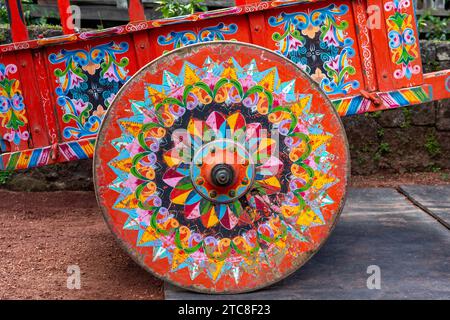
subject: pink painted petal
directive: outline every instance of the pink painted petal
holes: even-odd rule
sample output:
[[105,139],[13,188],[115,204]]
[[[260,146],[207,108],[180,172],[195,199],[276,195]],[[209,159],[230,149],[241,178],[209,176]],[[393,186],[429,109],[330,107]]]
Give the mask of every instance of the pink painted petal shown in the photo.
[[200,201],[191,205],[185,205],[185,209],[184,210],[186,219],[195,219],[200,217],[201,216],[200,209]]
[[272,176],[276,175],[281,172],[282,168],[283,168],[283,164],[277,157],[271,156],[267,161],[256,169],[257,174],[263,176]]
[[216,132],[217,132],[225,121],[225,119],[221,113],[214,111],[207,117],[206,123],[210,128]]
[[227,206],[227,207],[224,214],[220,219],[220,222],[223,227],[229,230],[231,230],[236,226],[239,221],[237,217],[233,214],[232,210]]
[[182,179],[186,176],[177,171],[177,167],[173,167],[168,170],[165,173],[163,177],[163,181],[168,185],[172,187],[175,187],[178,183]]

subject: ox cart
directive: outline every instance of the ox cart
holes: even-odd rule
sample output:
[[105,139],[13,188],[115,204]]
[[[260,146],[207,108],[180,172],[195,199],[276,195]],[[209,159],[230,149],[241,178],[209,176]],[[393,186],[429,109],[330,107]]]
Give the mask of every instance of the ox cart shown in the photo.
[[14,43],[0,46],[0,169],[17,170],[94,157],[94,179],[98,202],[108,225],[122,247],[143,267],[162,279],[191,290],[209,293],[234,293],[251,291],[272,284],[298,269],[320,248],[333,229],[344,203],[350,163],[347,140],[339,117],[407,106],[450,97],[450,69],[423,75],[413,3],[409,0],[367,0],[239,1],[235,7],[166,19],[146,21],[139,1],[130,1],[130,22],[126,25],[93,32],[72,33],[67,0],[59,0],[64,36],[28,40],[19,1],[7,0]]

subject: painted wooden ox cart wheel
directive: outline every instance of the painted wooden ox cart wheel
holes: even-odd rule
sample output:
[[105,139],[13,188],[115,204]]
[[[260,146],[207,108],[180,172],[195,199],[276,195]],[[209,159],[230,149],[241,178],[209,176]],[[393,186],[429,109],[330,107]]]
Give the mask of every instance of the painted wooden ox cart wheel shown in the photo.
[[287,276],[304,264],[320,247],[330,234],[343,206],[349,169],[347,141],[339,117],[319,87],[292,62],[268,50],[252,45],[234,42],[214,42],[182,48],[160,57],[140,70],[119,92],[109,110],[99,134],[95,155],[95,181],[98,200],[109,227],[125,249],[140,265],[160,278],[187,289],[208,293],[234,293],[250,291],[269,285]]

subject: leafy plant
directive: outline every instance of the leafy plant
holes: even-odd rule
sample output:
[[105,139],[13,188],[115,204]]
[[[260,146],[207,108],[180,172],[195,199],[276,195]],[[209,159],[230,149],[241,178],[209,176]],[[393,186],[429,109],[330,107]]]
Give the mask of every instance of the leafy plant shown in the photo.
[[378,128],[377,135],[379,138],[383,138],[385,133],[384,128],[380,128],[379,130]]
[[12,175],[13,173],[13,171],[0,171],[0,185],[4,185]]
[[433,134],[429,134],[426,139],[425,146],[425,147],[427,151],[431,157],[434,157],[440,154],[441,152],[441,147],[435,135]]
[[390,152],[390,147],[388,143],[384,142],[383,142],[381,143],[380,143],[378,151],[382,154],[385,154]]
[[160,5],[155,9],[161,12],[164,18],[167,18],[191,14],[197,11],[207,11],[207,7],[201,4],[202,0],[191,0],[187,1],[173,0],[161,0],[156,2]]
[[8,17],[8,13],[4,2],[0,2],[0,24],[8,24],[9,22]]
[[408,108],[404,108],[403,107],[402,112],[404,116],[405,120],[400,126],[402,128],[409,128],[411,126],[412,116],[411,110]]
[[384,155],[388,154],[391,150],[390,151],[390,146],[388,143],[384,142],[383,142],[381,143],[380,143],[376,152],[374,156],[374,160],[377,162],[380,161],[381,157]]
[[440,17],[431,15],[429,11],[423,14],[418,20],[418,24],[419,32],[423,37],[424,39],[431,40],[436,40],[445,41],[449,39],[449,28],[448,26],[449,22],[449,18],[444,17]]

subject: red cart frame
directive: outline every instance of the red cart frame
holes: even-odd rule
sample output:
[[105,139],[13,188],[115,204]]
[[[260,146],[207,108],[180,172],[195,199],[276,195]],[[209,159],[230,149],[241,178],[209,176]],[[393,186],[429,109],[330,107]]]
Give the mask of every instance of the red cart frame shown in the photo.
[[[145,21],[142,6],[138,0],[130,2],[130,24],[93,32],[72,33],[74,28],[69,23],[69,0],[58,0],[63,28],[65,35],[46,39],[29,40],[20,5],[20,0],[6,0],[10,12],[13,43],[0,46],[0,170],[26,169],[56,163],[93,157],[95,139],[105,112],[117,92],[135,72],[152,60],[175,48],[194,43],[215,40],[234,40],[256,44],[270,49],[288,57],[299,65],[317,81],[342,116],[401,107],[450,97],[450,69],[423,75],[414,9],[411,0],[364,0],[238,1],[235,7],[167,19]],[[320,46],[326,36],[327,49],[338,53],[336,61],[320,60],[326,50]],[[302,55],[300,47],[309,49]]]

